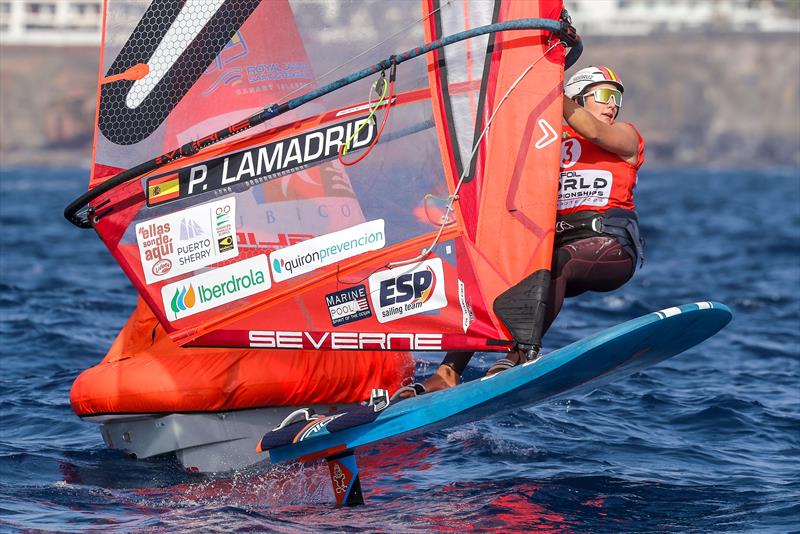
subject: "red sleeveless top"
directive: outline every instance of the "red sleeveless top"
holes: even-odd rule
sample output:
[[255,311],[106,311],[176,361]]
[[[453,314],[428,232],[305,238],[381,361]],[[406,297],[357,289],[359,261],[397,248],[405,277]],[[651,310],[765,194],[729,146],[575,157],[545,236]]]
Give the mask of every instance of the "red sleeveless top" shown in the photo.
[[634,126],[638,141],[638,148],[636,164],[632,165],[619,156],[600,147],[587,140],[568,125],[564,125],[561,158],[561,168],[557,212],[559,216],[582,211],[592,211],[603,212],[611,208],[634,210],[633,191],[637,182],[637,171],[644,162],[644,139]]

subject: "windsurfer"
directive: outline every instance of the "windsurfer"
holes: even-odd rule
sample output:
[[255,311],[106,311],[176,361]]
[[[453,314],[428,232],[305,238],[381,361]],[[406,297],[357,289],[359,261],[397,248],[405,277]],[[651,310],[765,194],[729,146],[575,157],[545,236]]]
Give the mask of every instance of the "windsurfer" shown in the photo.
[[[556,232],[550,282],[542,331],[546,332],[560,311],[564,298],[577,296],[587,291],[607,292],[619,288],[631,278],[638,262],[643,260],[643,246],[639,234],[633,196],[638,170],[644,162],[644,139],[631,123],[615,122],[621,106],[624,86],[615,72],[606,67],[587,67],[576,72],[566,83],[563,101],[563,117],[566,122],[563,132],[560,183],[558,197]],[[454,351],[448,353],[435,373],[421,384],[413,384],[400,389],[394,396],[402,398],[455,386],[474,353]],[[493,365],[486,374],[492,374],[525,362],[526,352],[514,350]],[[537,345],[533,354],[539,354]]]

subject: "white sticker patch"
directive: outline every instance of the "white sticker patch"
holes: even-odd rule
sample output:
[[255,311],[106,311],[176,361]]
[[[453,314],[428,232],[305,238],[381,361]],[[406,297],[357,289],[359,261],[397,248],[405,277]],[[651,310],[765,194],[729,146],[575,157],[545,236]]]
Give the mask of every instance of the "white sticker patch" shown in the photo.
[[229,197],[136,224],[135,229],[141,262],[147,284],[172,278],[179,275],[194,271],[215,263],[236,257],[239,253],[235,233],[235,197]]
[[[375,106],[375,104],[363,104],[363,105],[347,108],[336,113],[335,117],[338,117],[358,112],[370,110],[371,106]],[[385,106],[387,102],[383,102],[376,107],[381,107]],[[396,100],[396,97],[392,97],[392,104],[394,104]]]
[[410,266],[403,266],[373,274],[369,278],[370,297],[378,321],[384,323],[425,312],[447,307],[447,300],[445,290],[443,265],[441,259],[436,258]]
[[673,307],[665,309],[656,312],[662,320],[663,319],[677,315],[681,313],[681,309],[678,307]]
[[384,219],[380,219],[364,223],[339,231],[313,238],[291,246],[276,250],[270,256],[272,271],[275,281],[279,282],[308,273],[325,266],[334,264],[369,251],[379,250],[385,246]]
[[558,209],[562,210],[582,206],[606,206],[609,200],[613,183],[613,178],[611,172],[602,170],[584,170],[582,171],[562,171],[560,175],[558,198]]
[[471,306],[467,301],[465,293],[465,285],[459,278],[458,283],[458,291],[459,301],[462,312],[462,328],[465,334],[475,319],[474,312]]
[[172,321],[192,315],[268,290],[271,286],[267,256],[262,254],[173,283],[165,285],[161,290],[162,299],[167,318]]

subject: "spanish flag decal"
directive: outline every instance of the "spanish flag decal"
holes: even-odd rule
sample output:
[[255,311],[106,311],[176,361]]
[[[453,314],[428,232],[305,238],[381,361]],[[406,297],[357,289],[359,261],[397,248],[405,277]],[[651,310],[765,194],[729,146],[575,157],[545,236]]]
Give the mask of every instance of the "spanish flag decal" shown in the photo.
[[179,181],[179,177],[178,172],[161,177],[152,179],[147,183],[147,202],[149,206],[170,200],[178,198],[180,194]]

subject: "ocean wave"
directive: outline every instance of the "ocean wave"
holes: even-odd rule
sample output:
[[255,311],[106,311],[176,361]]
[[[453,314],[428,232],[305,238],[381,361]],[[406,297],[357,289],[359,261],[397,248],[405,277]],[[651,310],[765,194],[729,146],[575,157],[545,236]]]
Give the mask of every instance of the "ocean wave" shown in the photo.
[[[800,405],[796,388],[800,382],[800,266],[800,218],[796,212],[797,176],[787,171],[732,172],[671,169],[642,172],[637,194],[648,249],[646,266],[623,288],[610,294],[588,294],[569,300],[545,340],[545,353],[627,319],[686,302],[715,299],[731,306],[736,319],[717,336],[675,358],[589,393],[459,427],[401,439],[362,451],[360,462],[368,506],[355,510],[337,510],[330,505],[332,497],[324,464],[261,467],[232,475],[201,477],[185,473],[173,457],[136,461],[105,447],[96,426],[81,421],[69,409],[69,388],[79,372],[100,360],[137,303],[134,291],[94,234],[74,229],[60,217],[64,205],[84,190],[83,171],[2,170],[3,201],[17,210],[2,213],[0,292],[2,369],[0,385],[0,528],[8,530],[110,531],[195,529],[199,531],[268,530],[276,532],[458,530],[511,530],[616,532],[687,531],[788,531],[796,527],[800,498],[797,463],[800,453]],[[464,379],[479,378],[499,355],[487,352],[473,357]],[[417,354],[418,378],[436,370],[441,353]]]

